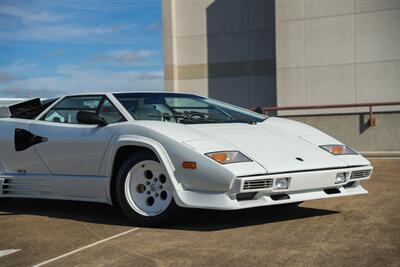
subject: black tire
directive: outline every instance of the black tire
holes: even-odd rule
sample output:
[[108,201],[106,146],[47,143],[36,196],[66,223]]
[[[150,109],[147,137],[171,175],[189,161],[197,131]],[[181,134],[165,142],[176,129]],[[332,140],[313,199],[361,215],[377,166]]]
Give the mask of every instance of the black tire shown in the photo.
[[297,207],[304,202],[302,201],[298,202],[296,202],[284,204],[284,206],[292,208],[296,208]]
[[12,200],[12,198],[5,198],[1,197],[0,200],[0,207],[3,207],[8,205]]
[[181,212],[181,208],[177,206],[173,198],[172,199],[168,207],[165,211],[160,214],[153,216],[145,216],[140,214],[133,209],[129,204],[126,198],[125,193],[125,182],[128,174],[131,169],[137,164],[145,160],[151,160],[159,162],[158,158],[153,154],[149,152],[142,152],[126,159],[122,166],[118,172],[116,183],[116,198],[119,206],[131,223],[138,226],[144,226],[148,227],[159,226],[169,224],[176,220]]

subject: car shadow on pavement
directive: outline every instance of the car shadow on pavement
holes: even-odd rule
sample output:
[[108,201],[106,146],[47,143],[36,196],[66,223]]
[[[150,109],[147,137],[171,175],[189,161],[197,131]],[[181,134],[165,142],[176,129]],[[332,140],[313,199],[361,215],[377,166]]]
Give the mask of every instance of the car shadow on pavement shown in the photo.
[[91,223],[124,226],[131,226],[120,210],[111,206],[106,204],[74,201],[56,200],[30,199],[13,199],[10,203],[0,208],[0,219],[5,216],[26,215],[32,215],[51,218],[71,220]]
[[235,228],[258,225],[292,220],[309,218],[311,217],[322,216],[339,213],[339,211],[312,208],[297,206],[299,207],[280,205],[274,206],[262,207],[240,210],[227,211],[207,210],[200,210],[190,209],[186,210],[183,216],[174,224],[165,228],[178,230],[199,231],[216,231]]
[[[185,209],[182,215],[177,221],[168,226],[160,228],[167,229],[191,231],[216,231],[241,227],[307,218],[311,217],[322,216],[338,213],[337,211],[304,207],[293,207],[282,205],[231,211],[202,210],[196,209]],[[44,216],[44,217],[70,220],[100,224],[122,226],[132,226],[127,220],[119,209],[103,204],[83,202],[56,200],[24,199],[14,199],[12,202],[0,208],[0,219],[4,216],[27,215]]]

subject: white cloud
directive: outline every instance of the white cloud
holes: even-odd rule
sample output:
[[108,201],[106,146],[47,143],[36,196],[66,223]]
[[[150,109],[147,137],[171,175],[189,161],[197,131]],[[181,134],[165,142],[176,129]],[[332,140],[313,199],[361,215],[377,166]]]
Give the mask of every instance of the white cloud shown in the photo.
[[[89,41],[101,41],[110,43],[115,42],[117,37],[123,41],[128,42],[133,37],[121,36],[117,36],[117,33],[135,27],[134,25],[114,24],[106,22],[106,25],[81,25],[81,19],[78,13],[65,14],[46,12],[41,11],[40,8],[48,8],[50,3],[41,3],[29,2],[21,4],[15,3],[15,5],[0,3],[0,41],[9,41],[46,42],[83,43]],[[56,6],[63,4],[57,2]]]
[[146,29],[149,31],[161,31],[162,27],[161,23],[157,22],[154,22],[149,24],[146,27]]
[[32,78],[18,81],[12,81],[5,87],[0,87],[0,95],[11,97],[51,97],[68,93],[95,92],[120,91],[148,91],[152,90],[156,91],[163,90],[163,71],[121,71],[113,72],[92,68],[87,68],[74,65],[62,65],[57,70],[57,75]]
[[11,40],[39,41],[60,42],[78,41],[82,42],[86,40],[99,40],[95,38],[103,37],[106,35],[119,32],[124,30],[128,27],[125,25],[115,25],[107,26],[87,27],[83,27],[71,25],[56,25],[54,26],[36,26],[23,28],[19,30],[11,32],[6,31],[0,32],[0,39]]
[[63,55],[65,51],[63,51],[65,50],[61,48],[59,49],[52,50],[47,53],[47,55],[52,56],[59,56]]
[[58,21],[64,19],[65,16],[53,14],[46,12],[34,12],[23,9],[15,6],[11,6],[3,4],[0,3],[0,14],[17,17],[23,21],[26,22],[47,22]]
[[11,81],[15,79],[16,78],[12,75],[6,72],[4,72],[0,71],[0,83],[10,82]]
[[111,51],[107,53],[99,55],[94,56],[90,58],[90,61],[96,62],[111,61],[133,62],[136,62],[141,60],[146,59],[154,55],[156,51],[150,50],[121,50],[117,51]]
[[49,98],[53,97],[62,93],[61,91],[56,91],[50,90],[46,88],[38,89],[34,89],[24,88],[17,86],[11,86],[0,90],[1,94],[4,95],[8,97],[23,98],[35,98],[33,97]]
[[159,8],[160,4],[158,1],[129,0],[108,1],[90,0],[81,1],[83,0],[74,1],[76,0],[65,1],[43,0],[29,0],[33,1],[39,5],[44,5],[47,7],[53,7],[67,9],[77,11],[105,12],[126,11],[124,10],[130,9],[147,7],[148,8]]
[[21,58],[12,62],[10,65],[0,68],[0,72],[1,71],[14,74],[23,74],[34,69],[37,65],[35,62],[31,62],[26,60],[26,59]]

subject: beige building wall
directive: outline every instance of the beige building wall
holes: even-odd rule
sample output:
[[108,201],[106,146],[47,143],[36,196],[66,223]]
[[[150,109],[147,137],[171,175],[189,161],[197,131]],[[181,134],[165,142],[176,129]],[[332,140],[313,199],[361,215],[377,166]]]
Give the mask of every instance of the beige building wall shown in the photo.
[[[191,92],[223,100],[246,107],[308,105],[372,102],[400,100],[400,0],[191,0],[162,0],[163,10],[165,73],[165,90],[184,92]],[[359,107],[359,109],[292,111],[280,112],[281,115],[296,114],[344,113],[367,110]],[[378,110],[398,110],[398,107],[378,108]]]
[[[165,84],[167,91],[192,92],[212,97],[245,107],[339,104],[371,102],[400,101],[400,0],[163,0],[165,68]],[[278,115],[287,115],[296,120],[302,121],[319,128],[358,150],[400,153],[400,115],[399,106],[374,109],[385,112],[375,114],[378,126],[370,127],[367,120],[364,108],[350,109],[280,111]]]
[[[277,80],[277,103],[280,106],[332,104],[393,101],[400,101],[400,0],[277,0],[276,4]],[[282,111],[278,114],[304,114],[342,112],[357,111],[344,109],[336,110]],[[396,107],[391,109],[400,109]]]
[[164,49],[165,71],[165,88],[170,91],[185,92],[190,92],[222,100],[245,107],[270,106],[276,105],[275,41],[275,2],[259,0],[163,0]]
[[381,155],[390,156],[400,156],[400,112],[386,112],[384,113],[378,113],[374,115],[378,126],[370,127],[368,122],[369,114],[346,114],[324,115],[310,115],[289,117],[291,119],[299,121],[317,128],[341,141],[342,142],[363,153],[372,151],[391,152],[389,153],[380,153]]

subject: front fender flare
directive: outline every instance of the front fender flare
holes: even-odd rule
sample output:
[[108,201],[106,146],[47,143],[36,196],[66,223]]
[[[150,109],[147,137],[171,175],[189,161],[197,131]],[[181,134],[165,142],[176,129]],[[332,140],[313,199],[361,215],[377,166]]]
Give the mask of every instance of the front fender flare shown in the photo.
[[146,137],[135,135],[122,135],[115,139],[112,140],[105,157],[103,166],[101,172],[105,174],[108,178],[106,188],[106,192],[107,202],[112,205],[111,194],[111,185],[114,162],[116,154],[121,147],[128,146],[136,146],[148,148],[154,152],[164,167],[167,171],[175,190],[183,190],[182,186],[176,179],[174,174],[175,168],[170,159],[167,152],[163,146],[158,142],[152,139]]

